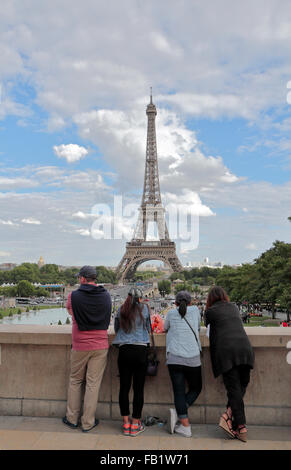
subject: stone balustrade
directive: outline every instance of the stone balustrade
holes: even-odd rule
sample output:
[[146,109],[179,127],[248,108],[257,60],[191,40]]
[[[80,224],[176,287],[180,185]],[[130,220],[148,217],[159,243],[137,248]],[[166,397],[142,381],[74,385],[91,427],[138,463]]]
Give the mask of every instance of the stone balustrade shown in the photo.
[[[2,325],[0,327],[0,415],[46,417],[61,417],[65,415],[67,390],[70,366],[71,332],[71,325],[53,326],[21,325]],[[251,376],[251,381],[245,397],[247,424],[291,426],[291,328],[275,327],[245,327],[255,353],[255,366]],[[202,369],[203,377],[203,389],[195,405],[190,408],[189,416],[192,423],[217,423],[226,403],[226,394],[221,377],[215,380],[212,373],[209,350],[209,341],[205,334],[206,328],[201,329],[201,341],[203,349]],[[158,377],[146,377],[145,394],[145,402],[143,416],[152,415],[166,418],[169,407],[173,405],[173,397],[172,388],[165,362],[165,334],[155,335],[160,362]],[[100,392],[97,414],[100,419],[120,419],[118,400],[119,386],[117,363],[118,350],[111,345],[107,365]],[[111,342],[115,335],[110,335]]]

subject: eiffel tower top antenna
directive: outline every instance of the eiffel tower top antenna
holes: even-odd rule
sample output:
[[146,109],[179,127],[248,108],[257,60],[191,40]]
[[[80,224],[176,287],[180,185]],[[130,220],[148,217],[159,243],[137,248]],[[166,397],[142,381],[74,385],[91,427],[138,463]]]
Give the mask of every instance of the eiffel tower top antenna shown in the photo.
[[150,104],[154,104],[152,102],[152,87],[150,87]]

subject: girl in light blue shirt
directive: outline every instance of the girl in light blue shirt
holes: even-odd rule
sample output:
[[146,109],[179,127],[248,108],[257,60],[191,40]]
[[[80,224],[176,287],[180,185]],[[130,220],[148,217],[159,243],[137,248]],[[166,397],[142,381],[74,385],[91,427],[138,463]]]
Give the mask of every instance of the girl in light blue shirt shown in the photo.
[[[201,363],[200,357],[201,347],[199,335],[200,327],[200,312],[196,306],[191,306],[191,295],[186,291],[180,291],[176,296],[176,308],[169,311],[164,323],[164,330],[167,332],[166,345],[167,364],[173,388],[175,409],[169,409],[169,418],[168,420],[170,433],[176,432],[186,437],[192,437],[191,428],[188,417],[188,407],[192,405],[199,395],[202,388]],[[186,382],[188,386],[188,390],[186,393]],[[176,424],[179,418],[181,424]]]

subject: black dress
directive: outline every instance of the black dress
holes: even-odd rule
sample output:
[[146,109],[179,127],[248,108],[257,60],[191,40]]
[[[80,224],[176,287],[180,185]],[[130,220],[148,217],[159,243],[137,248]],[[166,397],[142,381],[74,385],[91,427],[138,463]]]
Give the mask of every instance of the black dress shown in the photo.
[[243,326],[239,311],[236,305],[230,302],[217,301],[211,307],[206,310],[205,314],[206,326],[210,324],[210,352],[214,377],[217,377],[222,374],[239,365],[247,365],[252,369],[254,362],[254,354],[250,342]]

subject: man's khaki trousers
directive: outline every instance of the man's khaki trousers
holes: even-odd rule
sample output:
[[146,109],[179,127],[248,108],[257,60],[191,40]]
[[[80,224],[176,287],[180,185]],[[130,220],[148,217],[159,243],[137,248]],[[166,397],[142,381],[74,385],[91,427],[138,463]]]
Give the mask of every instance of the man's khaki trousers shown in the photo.
[[95,423],[95,416],[98,399],[99,391],[104,371],[106,366],[107,360],[108,349],[101,349],[103,350],[79,351],[71,350],[71,368],[68,392],[66,418],[73,424],[77,424],[81,410],[83,384],[85,384],[85,390],[83,406],[83,413],[81,419],[81,425],[84,430],[87,430],[93,427]]

